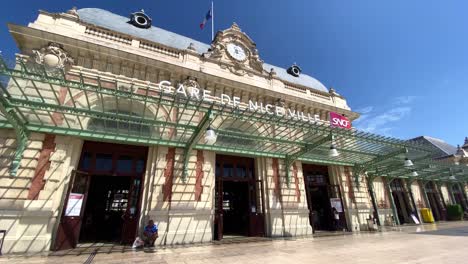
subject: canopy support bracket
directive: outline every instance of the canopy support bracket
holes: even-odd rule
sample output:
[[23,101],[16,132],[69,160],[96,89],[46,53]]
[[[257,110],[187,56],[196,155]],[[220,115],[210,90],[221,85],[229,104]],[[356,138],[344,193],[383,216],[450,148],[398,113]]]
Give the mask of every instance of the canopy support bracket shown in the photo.
[[396,151],[388,153],[384,155],[381,155],[371,160],[361,164],[356,164],[353,169],[353,173],[356,186],[359,187],[359,175],[363,172],[364,172],[369,168],[376,165],[378,163],[392,158],[400,154],[406,153],[408,152],[407,148],[401,148]]
[[14,109],[15,108],[10,107],[8,102],[5,98],[4,95],[0,95],[0,112],[4,114],[4,115],[8,121],[12,126],[15,132],[16,136],[16,141],[17,145],[16,149],[10,168],[10,176],[16,176],[19,168],[22,157],[27,145],[28,133],[23,121],[21,119],[17,114]]
[[329,135],[315,142],[307,144],[300,150],[292,154],[288,155],[286,155],[285,160],[286,176],[288,189],[290,187],[291,177],[290,172],[290,168],[293,163],[294,162],[302,156],[308,153],[321,145],[325,143],[333,140],[333,136],[331,132]]
[[194,147],[198,142],[203,135],[204,131],[208,128],[212,119],[213,119],[212,110],[210,109],[203,117],[202,119],[193,133],[187,143],[187,145],[184,150],[183,171],[182,180],[185,184],[186,183],[188,176],[188,165],[190,157],[190,154]]

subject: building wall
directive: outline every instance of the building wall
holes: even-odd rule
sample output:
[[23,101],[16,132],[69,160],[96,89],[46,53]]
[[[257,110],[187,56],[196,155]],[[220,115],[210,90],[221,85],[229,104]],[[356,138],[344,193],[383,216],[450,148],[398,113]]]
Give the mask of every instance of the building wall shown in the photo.
[[446,205],[452,204],[452,200],[447,186],[444,182],[444,184],[441,184],[440,187],[442,199],[443,199]]
[[272,158],[257,158],[257,162],[259,169],[259,173],[264,181],[265,189],[266,233],[270,236],[274,237],[279,236],[302,236],[312,234],[312,229],[309,220],[309,212],[305,190],[304,181],[301,162],[296,161],[294,165],[289,168],[290,172],[290,185],[287,184],[286,171],[284,160]]
[[376,197],[379,213],[380,223],[383,225],[390,225],[392,224],[391,219],[393,212],[391,208],[391,204],[389,200],[388,191],[386,185],[386,179],[383,177],[376,177],[373,182],[375,195]]
[[47,135],[34,133],[29,136],[26,150],[24,152],[17,175],[13,177],[9,175],[9,169],[16,147],[16,143],[14,131],[10,129],[0,129],[0,153],[1,157],[0,168],[0,225],[2,229],[6,229],[7,233],[3,247],[3,252],[7,253],[20,252],[33,252],[49,250],[52,242],[54,233],[57,227],[57,220],[62,208],[64,196],[72,171],[77,166],[82,143],[80,139],[58,136],[53,136],[52,152],[44,155],[45,148],[44,143]]
[[[183,164],[183,149],[173,149],[165,147],[154,146],[150,147],[148,159],[142,208],[142,218],[139,225],[143,227],[147,220],[152,219],[159,225],[159,238],[156,243],[163,244],[179,244],[205,242],[211,241],[213,237],[213,224],[214,211],[213,207],[214,193],[214,175],[215,153],[208,151],[192,151],[189,160],[188,175],[186,183],[182,182]],[[173,158],[173,165],[170,164]]]
[[368,191],[366,178],[362,175],[359,178],[359,184],[356,183],[352,174],[352,168],[343,166],[329,166],[329,171],[331,183],[339,185],[341,189],[348,228],[351,231],[363,231],[368,229],[367,219],[372,216],[373,208]]

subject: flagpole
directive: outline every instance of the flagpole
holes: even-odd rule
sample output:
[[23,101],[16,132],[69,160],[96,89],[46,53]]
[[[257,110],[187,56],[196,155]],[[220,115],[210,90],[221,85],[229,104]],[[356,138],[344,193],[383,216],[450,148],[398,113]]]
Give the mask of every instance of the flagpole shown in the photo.
[[213,0],[211,4],[211,8],[212,18],[211,17],[212,24],[212,42],[214,39],[214,9]]

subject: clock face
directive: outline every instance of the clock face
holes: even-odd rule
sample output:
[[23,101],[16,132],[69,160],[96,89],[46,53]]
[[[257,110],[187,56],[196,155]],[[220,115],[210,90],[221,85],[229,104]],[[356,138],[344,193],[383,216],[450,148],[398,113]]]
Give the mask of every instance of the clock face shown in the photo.
[[235,59],[239,61],[242,61],[246,59],[246,54],[243,48],[240,46],[233,43],[229,43],[227,46],[227,50],[230,56]]

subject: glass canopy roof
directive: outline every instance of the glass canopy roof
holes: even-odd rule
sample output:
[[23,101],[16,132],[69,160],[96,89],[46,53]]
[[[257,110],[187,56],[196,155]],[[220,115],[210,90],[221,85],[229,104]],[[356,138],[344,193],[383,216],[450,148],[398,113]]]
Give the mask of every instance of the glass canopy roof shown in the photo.
[[[104,75],[75,66],[65,73],[61,70],[51,70],[23,59],[17,59],[13,67],[8,67],[4,59],[0,59],[0,81],[1,85],[0,108],[0,127],[14,128],[19,142],[16,156],[12,166],[12,175],[16,173],[25,145],[28,133],[37,132],[76,136],[86,139],[131,144],[157,145],[184,148],[186,152],[185,165],[188,161],[188,153],[193,149],[203,149],[224,153],[285,159],[287,167],[297,160],[313,163],[352,166],[357,181],[359,175],[366,172],[371,175],[394,177],[409,177],[414,169],[419,175],[414,178],[432,180],[451,180],[464,181],[468,175],[467,166],[446,164],[432,160],[433,149],[426,145],[378,135],[352,129],[331,128],[327,123],[310,123],[298,118],[273,115],[267,112],[255,111],[222,103],[214,98],[210,101],[182,96],[176,93],[165,93],[157,84],[133,79],[122,80],[121,76]],[[215,144],[206,144],[203,135],[208,127],[214,130],[218,137]],[[331,158],[328,153],[332,143],[341,155]],[[406,156],[415,162],[413,168],[404,168],[403,163]]]

